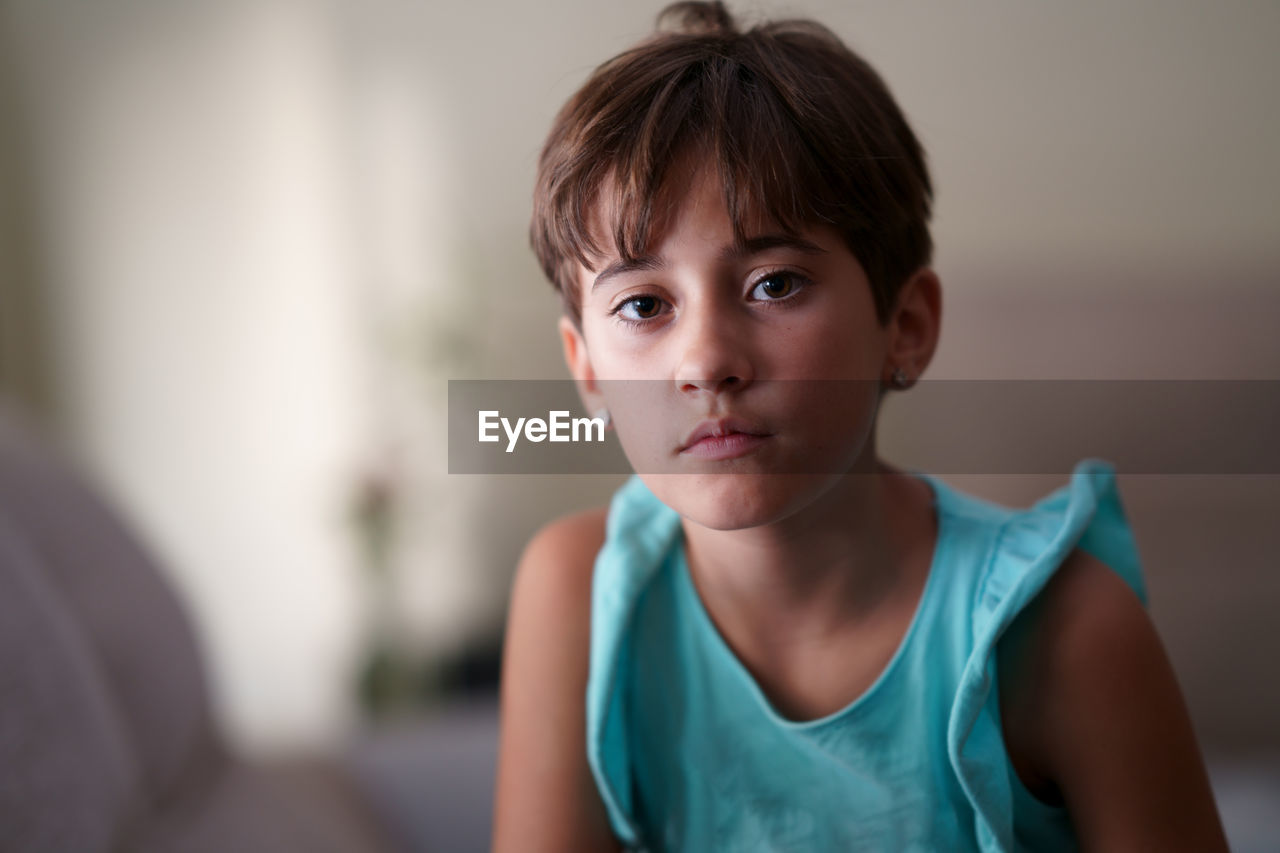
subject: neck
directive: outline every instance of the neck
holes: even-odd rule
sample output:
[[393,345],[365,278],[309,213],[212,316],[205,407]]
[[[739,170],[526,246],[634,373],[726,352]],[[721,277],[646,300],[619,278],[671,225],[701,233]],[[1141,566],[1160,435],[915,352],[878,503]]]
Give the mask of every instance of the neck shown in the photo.
[[749,529],[720,532],[685,521],[686,550],[691,576],[710,615],[725,634],[771,645],[818,641],[868,622],[907,589],[915,589],[915,578],[905,577],[904,566],[920,564],[915,551],[933,538],[921,535],[921,517],[932,523],[931,513],[920,513],[921,503],[932,499],[927,486],[877,460],[871,472],[845,475],[815,501],[783,520]]

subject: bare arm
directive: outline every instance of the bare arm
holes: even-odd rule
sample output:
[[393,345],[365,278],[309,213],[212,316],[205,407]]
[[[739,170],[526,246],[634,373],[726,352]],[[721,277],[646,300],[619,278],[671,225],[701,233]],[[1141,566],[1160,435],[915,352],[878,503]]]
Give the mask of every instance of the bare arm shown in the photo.
[[[1001,703],[1006,742],[1020,776],[1059,794],[1070,815],[1082,849],[1092,851],[1226,851],[1227,845],[1192,725],[1172,668],[1148,614],[1125,582],[1103,563],[1077,549],[1013,627],[1008,648],[1002,650]],[[1002,671],[1008,666],[1007,690]]]
[[515,575],[505,644],[502,676],[500,747],[495,808],[494,852],[568,853],[621,850],[613,836],[586,759],[585,700],[589,653],[591,576],[595,557],[604,539],[604,510],[568,517],[545,527],[528,545]]

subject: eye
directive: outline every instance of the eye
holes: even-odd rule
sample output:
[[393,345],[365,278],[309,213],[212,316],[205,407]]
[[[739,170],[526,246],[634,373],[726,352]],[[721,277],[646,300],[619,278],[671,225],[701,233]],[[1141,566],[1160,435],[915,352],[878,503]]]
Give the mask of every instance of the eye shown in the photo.
[[657,297],[649,295],[640,295],[624,300],[610,312],[623,320],[632,323],[641,323],[656,317],[662,312],[662,301]]
[[778,271],[767,274],[756,282],[751,291],[751,298],[762,301],[777,301],[791,296],[803,286],[804,280],[799,276],[793,273],[785,271]]

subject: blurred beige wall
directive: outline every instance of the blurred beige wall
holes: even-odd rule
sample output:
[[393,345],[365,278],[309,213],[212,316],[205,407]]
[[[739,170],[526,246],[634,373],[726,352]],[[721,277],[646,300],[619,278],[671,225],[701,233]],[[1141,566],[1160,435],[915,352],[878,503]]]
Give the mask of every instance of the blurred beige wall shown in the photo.
[[[554,112],[594,66],[647,32],[660,3],[213,2],[9,0],[2,8],[4,81],[15,102],[3,156],[24,187],[3,242],[27,255],[1,265],[0,307],[43,305],[40,323],[1,318],[0,330],[28,329],[22,352],[44,353],[5,384],[44,388],[64,436],[165,552],[205,634],[224,720],[239,740],[265,749],[331,737],[353,718],[347,681],[364,630],[365,596],[345,514],[360,482],[391,469],[406,526],[395,557],[404,619],[415,642],[442,651],[500,621],[510,569],[527,535],[557,513],[605,500],[617,478],[487,480],[446,475],[442,410],[445,379],[563,377],[554,326],[558,305],[527,250],[526,229],[535,158]],[[946,287],[943,343],[929,375],[940,378],[1278,378],[1276,335],[1280,113],[1274,108],[1280,5],[1248,2],[983,3],[752,3],[744,13],[812,15],[833,27],[882,72],[928,147],[935,178],[937,265]],[[1149,561],[1153,606],[1206,737],[1225,747],[1279,743],[1280,696],[1235,658],[1247,647],[1274,653],[1262,602],[1276,605],[1276,544],[1265,520],[1279,507],[1275,486],[1166,477],[1122,482]],[[974,489],[1024,501],[1053,484],[976,479]],[[1199,585],[1212,575],[1212,607]]]

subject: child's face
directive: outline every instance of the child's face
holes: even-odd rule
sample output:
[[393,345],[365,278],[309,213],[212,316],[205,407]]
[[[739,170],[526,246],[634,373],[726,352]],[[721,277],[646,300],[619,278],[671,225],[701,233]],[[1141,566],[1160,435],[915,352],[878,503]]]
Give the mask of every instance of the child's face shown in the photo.
[[[698,164],[673,175],[671,205],[656,204],[653,237],[645,263],[628,268],[611,249],[595,269],[579,268],[581,332],[566,319],[560,323],[567,361],[594,406],[608,407],[628,460],[657,496],[688,519],[719,530],[749,527],[785,518],[830,488],[844,472],[871,470],[880,381],[894,366],[888,362],[889,330],[878,323],[867,275],[835,231],[814,227],[789,240],[766,221],[747,226],[748,245],[737,247],[714,163]],[[740,419],[726,427],[747,433],[688,445],[700,425]]]

